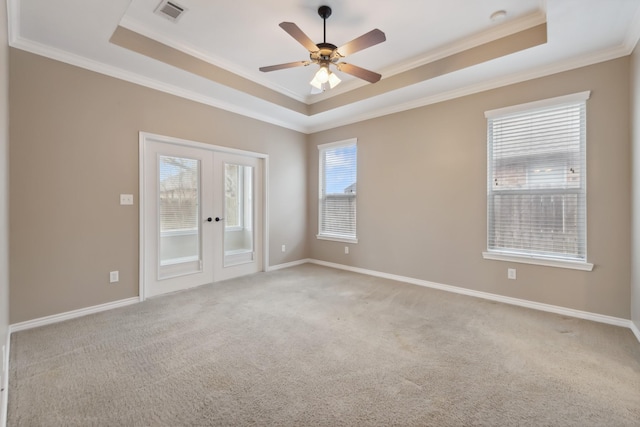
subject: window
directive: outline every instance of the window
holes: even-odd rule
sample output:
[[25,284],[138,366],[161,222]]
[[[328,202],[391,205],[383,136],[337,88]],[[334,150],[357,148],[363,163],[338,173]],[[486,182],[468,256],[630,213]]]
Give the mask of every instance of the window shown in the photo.
[[254,188],[254,166],[224,162],[225,193],[225,229],[223,241],[224,251],[224,266],[226,267],[254,261],[254,205],[253,200]]
[[484,258],[499,259],[590,270],[593,266],[586,263],[586,103],[590,92],[576,94],[533,103],[486,112],[488,123],[488,250]]
[[251,194],[252,196],[253,167],[236,164],[225,163],[225,230],[240,230],[245,229],[250,230],[252,227],[252,205]]
[[357,139],[349,140],[318,146],[319,152],[319,229],[318,238],[345,242],[356,243],[356,195],[357,173]]
[[158,159],[159,181],[158,203],[160,227],[159,231],[160,261],[161,266],[177,264],[184,262],[198,260],[200,253],[199,214],[200,188],[200,164],[198,160],[194,159],[160,155]]

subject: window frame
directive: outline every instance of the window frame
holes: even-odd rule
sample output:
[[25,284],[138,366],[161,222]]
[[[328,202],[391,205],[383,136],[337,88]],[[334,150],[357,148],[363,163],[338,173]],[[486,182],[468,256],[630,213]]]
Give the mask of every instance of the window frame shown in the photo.
[[[486,250],[482,254],[484,259],[531,264],[552,267],[556,267],[588,271],[592,271],[593,267],[592,263],[587,262],[587,202],[585,198],[584,213],[584,222],[579,233],[583,233],[584,247],[584,260],[565,258],[557,256],[546,256],[541,254],[529,253],[520,249],[490,249],[491,229],[491,215],[489,201],[489,196],[493,193],[491,186],[492,166],[493,162],[492,153],[492,141],[489,134],[489,120],[507,116],[517,113],[535,112],[541,109],[582,102],[586,103],[590,96],[590,91],[586,91],[568,95],[546,99],[518,105],[486,111],[485,116],[487,120],[487,202],[486,210],[487,214],[487,223]],[[586,185],[587,178],[586,161],[586,123],[584,124],[585,134],[582,141],[581,154],[583,158],[582,180],[581,191],[586,199],[587,190]],[[535,194],[535,189],[525,191]]]
[[[236,212],[236,217],[232,223],[236,223],[236,225],[227,225],[230,223],[229,216],[229,206],[225,197],[225,207],[224,211],[225,221],[225,231],[239,231],[243,229],[244,225],[244,213],[241,205],[238,206]],[[224,162],[225,171],[224,172],[226,181],[227,173],[226,167],[231,166],[236,166],[236,190],[239,195],[243,193],[243,177],[240,173],[240,171],[237,164],[230,163]],[[243,198],[243,194],[236,197],[238,199]]]
[[[323,220],[323,201],[325,194],[324,190],[325,184],[325,170],[324,153],[328,150],[352,146],[355,146],[356,152],[355,162],[356,164],[356,184],[357,182],[357,169],[358,157],[357,138],[352,138],[345,140],[317,145],[318,151],[318,231],[316,238],[320,240],[326,240],[347,243],[358,243],[357,232],[357,207],[354,218],[354,234],[352,237],[324,232],[322,228]],[[357,189],[353,200],[356,206],[357,206]]]

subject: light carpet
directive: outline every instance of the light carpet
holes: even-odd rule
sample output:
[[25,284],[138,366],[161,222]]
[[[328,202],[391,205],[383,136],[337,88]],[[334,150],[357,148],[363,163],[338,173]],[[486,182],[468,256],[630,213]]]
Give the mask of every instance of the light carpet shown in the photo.
[[278,271],[262,273],[156,298],[138,304],[13,334],[11,340],[8,426],[389,426],[528,426],[640,426],[640,344],[628,329],[560,316],[309,264]]

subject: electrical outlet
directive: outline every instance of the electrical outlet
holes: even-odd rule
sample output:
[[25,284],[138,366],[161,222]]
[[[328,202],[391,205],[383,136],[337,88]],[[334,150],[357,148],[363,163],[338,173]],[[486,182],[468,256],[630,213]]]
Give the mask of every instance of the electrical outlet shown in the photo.
[[286,251],[286,245],[283,244],[281,247],[281,251],[284,252]]
[[133,205],[133,195],[131,194],[120,194],[120,205]]
[[515,280],[516,280],[516,269],[510,268],[508,270],[508,276],[507,274],[508,279]]
[[349,247],[347,246],[345,246],[344,251],[345,254],[349,254]]
[[109,274],[110,283],[114,283],[119,281],[119,271],[111,271]]

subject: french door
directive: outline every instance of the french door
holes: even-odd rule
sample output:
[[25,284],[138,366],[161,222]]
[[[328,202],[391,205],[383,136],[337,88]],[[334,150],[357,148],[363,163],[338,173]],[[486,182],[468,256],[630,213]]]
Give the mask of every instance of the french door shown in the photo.
[[235,154],[214,150],[203,144],[188,144],[169,138],[143,134],[141,138],[141,266],[141,299],[257,272],[263,270],[263,160],[255,156]]
[[215,241],[213,258],[214,262],[215,281],[227,279],[256,272],[262,270],[262,251],[258,249],[263,247],[263,224],[261,212],[257,208],[263,206],[261,178],[263,174],[261,161],[254,157],[242,156],[221,152],[216,152],[213,157],[214,163],[214,175],[213,182],[216,189],[216,206],[221,209],[222,218],[216,216],[215,220],[224,224],[215,230],[222,231],[222,236]]

